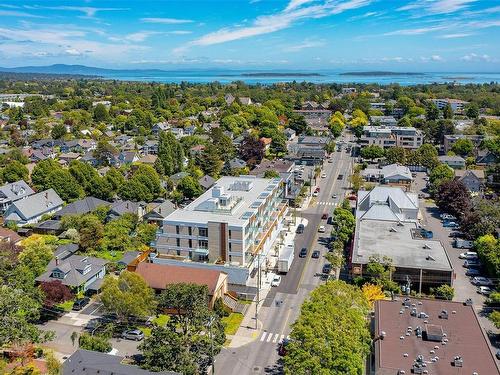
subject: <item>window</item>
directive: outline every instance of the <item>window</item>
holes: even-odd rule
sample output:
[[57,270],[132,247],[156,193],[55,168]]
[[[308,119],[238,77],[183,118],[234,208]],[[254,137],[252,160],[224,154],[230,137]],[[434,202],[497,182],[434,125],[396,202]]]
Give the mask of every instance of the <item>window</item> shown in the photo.
[[233,243],[229,242],[229,251],[233,250],[232,249],[232,244]]
[[229,262],[233,261],[232,260],[232,255],[229,255]]
[[198,242],[199,248],[206,249],[208,249],[208,241],[206,240],[199,240]]
[[208,237],[208,229],[206,228],[199,228],[199,236],[204,237]]
[[179,225],[176,225],[176,234],[179,234],[180,233],[180,229]]
[[191,235],[192,235],[192,228],[190,225],[188,228],[188,234]]
[[176,240],[176,246],[179,247],[180,247],[180,240],[178,237]]
[[181,254],[181,250],[177,250],[177,256],[180,256]]
[[228,232],[228,238],[231,239],[232,232],[230,229]]
[[58,271],[54,271],[52,274],[52,277],[60,279],[63,279],[65,277],[64,273]]
[[192,248],[192,239],[189,239],[189,248]]

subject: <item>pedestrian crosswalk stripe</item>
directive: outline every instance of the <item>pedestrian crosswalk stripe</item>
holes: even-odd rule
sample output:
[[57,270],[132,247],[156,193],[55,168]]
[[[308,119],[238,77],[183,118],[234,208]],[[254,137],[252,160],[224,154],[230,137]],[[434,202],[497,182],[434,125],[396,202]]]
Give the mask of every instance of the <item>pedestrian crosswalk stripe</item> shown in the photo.
[[271,333],[270,333],[267,338],[266,342],[270,342],[272,338],[273,334]]
[[276,333],[273,340],[273,343],[276,343],[278,339],[279,335],[280,334]]
[[[261,342],[271,343],[277,343],[281,342],[285,339],[285,335],[283,334],[268,332],[264,331],[261,336],[260,339]],[[290,336],[286,336],[286,339],[290,340]]]
[[260,340],[260,341],[264,341],[265,338],[267,334],[267,332],[264,332],[261,337]]

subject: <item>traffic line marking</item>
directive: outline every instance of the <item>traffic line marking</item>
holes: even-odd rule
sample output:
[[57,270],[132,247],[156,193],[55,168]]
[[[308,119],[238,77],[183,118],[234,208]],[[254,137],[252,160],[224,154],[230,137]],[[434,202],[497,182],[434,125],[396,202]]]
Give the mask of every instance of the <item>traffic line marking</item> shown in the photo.
[[280,334],[276,333],[273,340],[273,343],[276,343],[278,339],[279,335]]
[[264,332],[260,339],[261,342],[264,341],[265,338],[267,334],[267,332]]

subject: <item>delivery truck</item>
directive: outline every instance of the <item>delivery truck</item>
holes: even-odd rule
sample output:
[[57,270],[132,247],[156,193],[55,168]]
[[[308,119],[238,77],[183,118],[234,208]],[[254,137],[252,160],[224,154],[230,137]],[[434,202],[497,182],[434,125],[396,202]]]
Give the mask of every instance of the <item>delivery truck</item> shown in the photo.
[[464,249],[472,249],[474,246],[474,242],[469,240],[459,239],[461,238],[456,238],[455,240],[454,247]]
[[281,273],[287,273],[289,270],[294,259],[294,246],[292,245],[287,245],[281,252],[279,256],[278,263],[278,272]]

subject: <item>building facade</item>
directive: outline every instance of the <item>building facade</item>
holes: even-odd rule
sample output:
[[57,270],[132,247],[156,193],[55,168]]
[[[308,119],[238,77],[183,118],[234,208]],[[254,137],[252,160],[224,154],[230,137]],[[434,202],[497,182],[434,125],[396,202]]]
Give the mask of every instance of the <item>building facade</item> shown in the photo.
[[423,135],[420,130],[413,127],[404,127],[392,126],[388,127],[384,126],[363,126],[363,132],[360,139],[360,144],[363,146],[376,145],[385,148],[396,147],[396,146],[408,149],[416,149],[422,145],[423,141]]
[[158,231],[156,240],[153,244],[161,257],[183,261],[249,267],[254,260],[257,254],[268,254],[282,228],[287,206],[282,197],[283,187],[281,178],[267,179],[250,176],[231,177],[227,176],[218,180],[215,185],[186,207],[175,211],[164,219],[162,228]]

